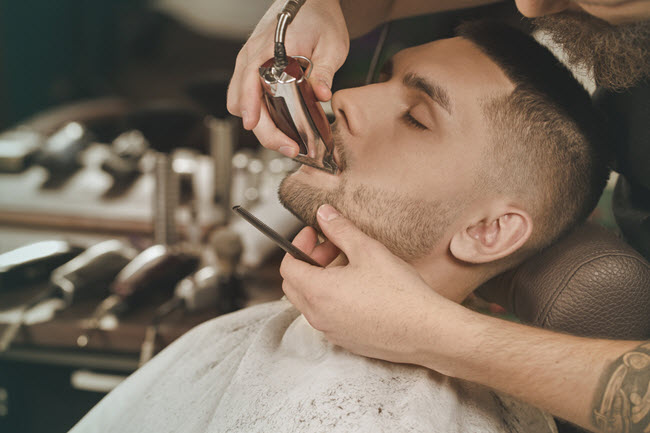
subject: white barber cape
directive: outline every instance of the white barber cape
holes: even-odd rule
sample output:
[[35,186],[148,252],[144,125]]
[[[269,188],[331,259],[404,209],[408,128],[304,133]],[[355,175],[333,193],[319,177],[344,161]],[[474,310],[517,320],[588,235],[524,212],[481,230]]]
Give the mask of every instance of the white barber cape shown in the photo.
[[72,429],[72,433],[101,432],[201,433],[208,432],[452,432],[466,433],[477,432],[556,432],[555,426],[549,416],[536,409],[478,385],[446,377],[421,367],[385,362],[354,355],[327,342],[322,333],[314,329],[286,299],[249,308],[205,322],[181,337],[113,390]]

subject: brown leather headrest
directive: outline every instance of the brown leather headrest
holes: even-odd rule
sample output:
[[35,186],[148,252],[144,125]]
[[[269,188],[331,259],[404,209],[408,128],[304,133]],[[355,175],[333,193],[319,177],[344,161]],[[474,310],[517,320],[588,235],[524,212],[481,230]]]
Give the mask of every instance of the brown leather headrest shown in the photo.
[[477,290],[478,294],[485,299],[498,303],[514,313],[522,322],[546,328],[584,336],[626,339],[650,339],[650,264],[638,253],[606,229],[592,223],[581,226],[547,249],[532,257],[515,269],[493,279]]

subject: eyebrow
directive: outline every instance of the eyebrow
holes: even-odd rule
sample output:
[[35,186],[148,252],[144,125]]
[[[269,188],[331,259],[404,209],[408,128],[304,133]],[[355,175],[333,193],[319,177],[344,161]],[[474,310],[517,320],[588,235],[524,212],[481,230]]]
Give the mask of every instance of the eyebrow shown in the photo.
[[402,80],[404,86],[424,93],[451,115],[452,114],[451,101],[449,94],[445,88],[434,82],[432,82],[423,77],[411,72],[405,74]]
[[[404,86],[424,93],[451,115],[452,113],[452,108],[451,99],[447,90],[436,83],[432,82],[421,76],[414,73],[406,73],[402,81]],[[380,71],[380,73],[387,74],[391,76],[393,75],[394,65],[394,58],[392,57],[385,62]]]

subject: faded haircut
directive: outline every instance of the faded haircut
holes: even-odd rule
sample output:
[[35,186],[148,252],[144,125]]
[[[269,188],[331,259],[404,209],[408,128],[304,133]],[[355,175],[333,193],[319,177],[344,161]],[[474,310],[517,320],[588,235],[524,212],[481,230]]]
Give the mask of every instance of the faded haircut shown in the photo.
[[505,24],[492,21],[478,21],[461,24],[457,29],[458,35],[469,40],[499,66],[516,87],[509,95],[484,102],[485,117],[492,124],[490,142],[487,152],[484,188],[490,188],[513,195],[525,205],[533,220],[534,229],[530,240],[517,257],[526,256],[548,245],[579,223],[585,221],[597,204],[609,176],[610,153],[602,129],[603,121],[594,107],[587,91],[580,85],[567,68],[558,61],[550,51],[535,41],[531,36]]

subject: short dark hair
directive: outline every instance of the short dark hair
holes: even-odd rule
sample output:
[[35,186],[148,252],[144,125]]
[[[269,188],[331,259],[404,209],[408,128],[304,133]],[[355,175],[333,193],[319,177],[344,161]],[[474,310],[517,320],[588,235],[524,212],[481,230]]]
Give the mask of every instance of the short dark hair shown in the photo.
[[469,40],[499,66],[516,88],[508,95],[484,103],[485,116],[494,124],[487,159],[494,162],[485,173],[488,178],[487,187],[498,188],[514,193],[525,201],[534,220],[535,229],[525,251],[541,249],[587,218],[596,206],[609,177],[610,151],[602,129],[603,122],[588,93],[565,66],[546,48],[536,42],[532,36],[503,23],[485,20],[463,23],[457,29],[457,35]]

